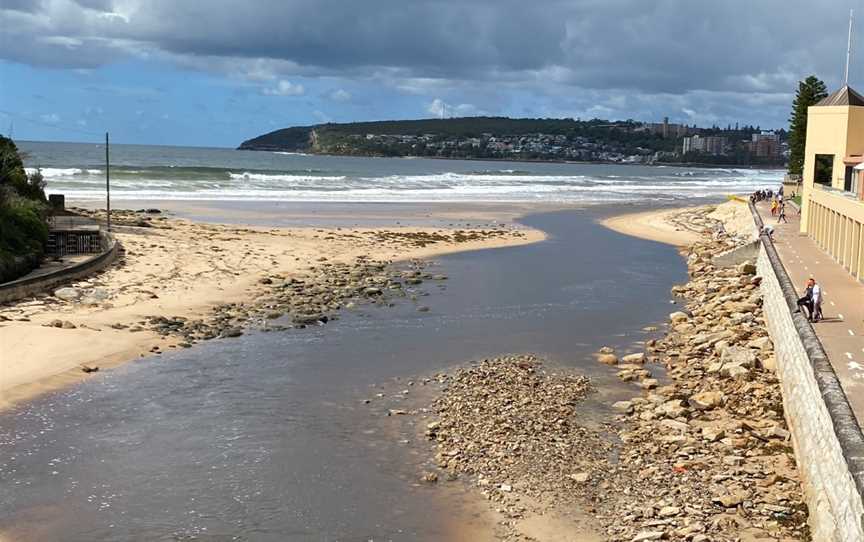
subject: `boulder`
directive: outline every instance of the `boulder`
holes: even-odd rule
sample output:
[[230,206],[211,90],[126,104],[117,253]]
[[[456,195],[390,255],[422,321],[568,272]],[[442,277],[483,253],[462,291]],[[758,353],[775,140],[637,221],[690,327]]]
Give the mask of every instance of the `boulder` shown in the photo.
[[641,364],[645,362],[646,358],[644,351],[639,353],[635,353],[624,356],[620,359],[622,363],[631,364]]
[[633,401],[619,401],[612,405],[613,409],[623,413],[628,414],[632,413],[634,410]]
[[748,347],[758,349],[762,351],[768,351],[773,350],[773,343],[770,338],[766,336],[767,337],[762,337],[751,340],[747,344]]
[[746,275],[756,275],[756,265],[750,262],[744,262],[739,264],[736,269],[739,274]]
[[597,360],[602,363],[609,365],[616,365],[618,362],[618,357],[613,354],[597,354]]
[[76,288],[69,287],[65,287],[54,291],[54,296],[62,300],[67,301],[74,301],[78,299],[82,294],[80,290]]
[[722,350],[720,360],[722,363],[732,365],[737,365],[748,368],[753,368],[756,364],[756,354],[749,349],[735,346],[731,346]]
[[670,321],[674,324],[681,323],[687,321],[690,317],[685,313],[681,311],[677,311],[670,314],[669,317]]
[[692,395],[688,400],[688,404],[693,408],[700,410],[709,410],[721,405],[722,405],[725,400],[725,396],[723,392],[717,391],[707,391]]

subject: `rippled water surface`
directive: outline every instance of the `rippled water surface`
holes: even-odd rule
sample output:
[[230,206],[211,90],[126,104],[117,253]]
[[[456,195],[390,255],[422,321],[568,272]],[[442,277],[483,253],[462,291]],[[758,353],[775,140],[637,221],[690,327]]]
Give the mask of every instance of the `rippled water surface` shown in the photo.
[[604,343],[627,345],[645,337],[638,329],[663,319],[669,311],[669,287],[685,278],[685,265],[672,247],[625,237],[596,225],[594,219],[608,210],[558,212],[528,217],[525,222],[550,233],[547,243],[453,255],[436,262],[435,271],[450,275],[444,286],[423,285],[430,294],[421,301],[432,310],[421,314],[409,300],[389,309],[366,307],[325,326],[299,331],[248,334],[134,362],[0,415],[0,532],[16,540],[112,541],[119,540],[442,540],[460,517],[439,491],[415,486],[417,472],[404,448],[380,431],[381,425],[361,399],[374,396],[374,385],[430,373],[470,359],[507,352],[539,352],[562,364],[583,368],[603,386],[619,386],[609,369],[597,366],[588,355]]

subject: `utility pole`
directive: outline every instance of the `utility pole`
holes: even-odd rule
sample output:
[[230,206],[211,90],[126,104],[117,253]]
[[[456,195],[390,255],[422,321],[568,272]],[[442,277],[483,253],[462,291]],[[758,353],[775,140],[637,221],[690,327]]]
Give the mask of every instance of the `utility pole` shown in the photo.
[[111,232],[111,222],[110,199],[110,173],[109,150],[109,135],[106,131],[105,138],[105,161],[106,167],[105,171],[106,175],[106,203],[107,225],[107,231]]
[[849,75],[849,71],[851,58],[852,49],[853,29],[853,20],[854,10],[850,9],[849,22],[848,41],[847,50],[845,71],[844,80],[844,86],[848,86]]

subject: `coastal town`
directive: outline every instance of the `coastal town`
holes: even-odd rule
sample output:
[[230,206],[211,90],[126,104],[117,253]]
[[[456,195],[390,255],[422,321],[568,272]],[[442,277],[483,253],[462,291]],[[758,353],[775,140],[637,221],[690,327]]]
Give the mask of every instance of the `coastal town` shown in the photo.
[[670,162],[699,162],[723,164],[746,164],[781,165],[788,156],[788,145],[779,131],[764,131],[751,128],[740,130],[732,127],[704,129],[678,124],[670,124],[667,119],[662,123],[612,123],[605,126],[609,131],[651,135],[661,139],[664,147],[673,142],[674,150],[662,150],[589,137],[539,133],[515,135],[499,135],[484,133],[474,137],[443,136],[435,134],[409,135],[395,135],[375,133],[351,134],[348,138],[357,146],[382,153],[405,152],[422,156],[466,157],[477,158],[554,160],[643,164]]
[[764,130],[759,127],[734,125],[705,127],[671,122],[667,116],[662,122],[614,121],[599,119],[526,119],[475,117],[335,124],[331,123],[309,127],[294,127],[278,130],[243,142],[238,149],[248,150],[280,151],[359,156],[452,158],[467,159],[594,162],[630,164],[688,163],[692,164],[779,167],[784,165],[789,155],[788,133],[784,130]]

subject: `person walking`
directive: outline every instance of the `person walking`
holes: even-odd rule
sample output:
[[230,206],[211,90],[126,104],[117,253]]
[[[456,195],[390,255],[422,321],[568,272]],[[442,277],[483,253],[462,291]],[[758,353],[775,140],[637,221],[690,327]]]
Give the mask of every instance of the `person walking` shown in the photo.
[[779,205],[778,218],[777,224],[778,222],[778,225],[781,221],[785,223],[789,223],[786,217],[785,209],[786,211],[786,204],[781,201]]
[[770,207],[770,211],[772,216],[776,216],[778,205],[776,200],[772,200],[771,206]]
[[812,322],[817,322],[823,319],[822,309],[823,295],[822,288],[820,284],[814,280],[812,291]]
[[799,308],[803,307],[807,309],[807,317],[808,321],[812,321],[813,307],[813,288],[816,280],[811,277],[806,284],[804,296],[803,296],[796,301]]

